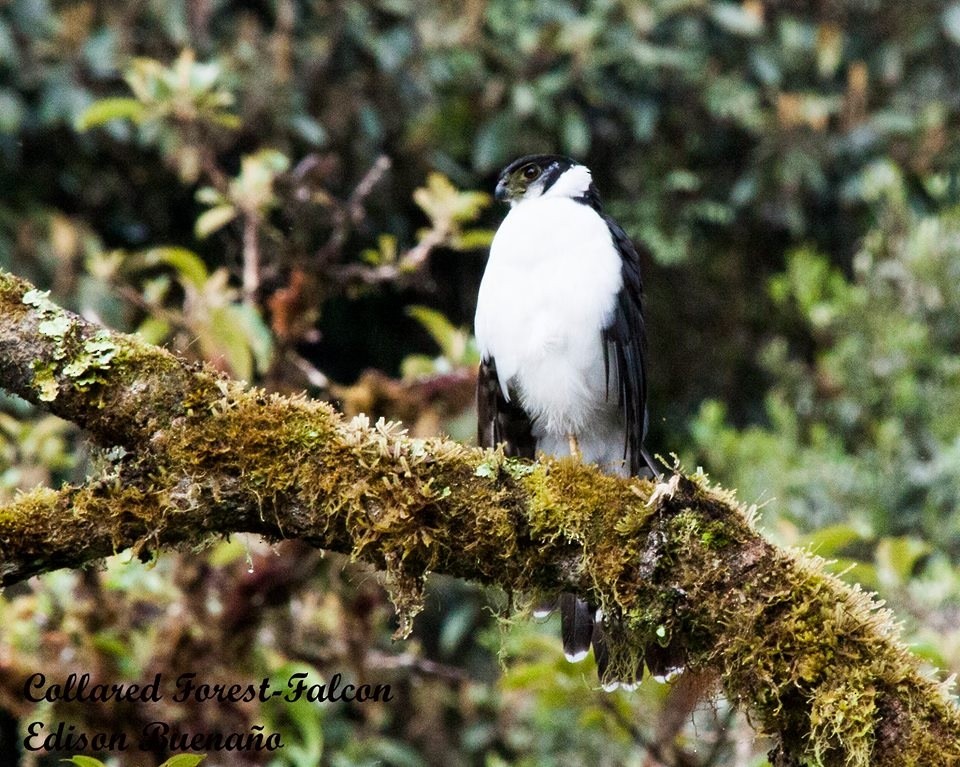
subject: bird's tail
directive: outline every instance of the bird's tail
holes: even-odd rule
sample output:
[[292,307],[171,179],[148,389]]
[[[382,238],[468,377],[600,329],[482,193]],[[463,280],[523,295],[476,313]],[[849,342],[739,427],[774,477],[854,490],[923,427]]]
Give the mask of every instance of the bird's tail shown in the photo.
[[632,672],[622,675],[613,671],[610,667],[610,655],[601,612],[585,601],[572,594],[566,593],[560,596],[559,603],[561,618],[561,632],[564,652],[567,659],[572,662],[578,662],[586,657],[591,646],[593,647],[599,681],[604,690],[609,692],[621,687],[628,689],[634,689],[642,679],[644,668],[643,658],[640,658]]
[[645,475],[649,472],[649,478],[659,481],[664,473],[664,468],[649,452],[645,446],[640,446],[640,455],[645,468],[641,467],[640,472],[641,476]]
[[591,609],[587,602],[570,593],[563,593],[559,599],[561,618],[561,634],[564,653],[569,662],[578,662],[586,657],[591,646],[595,623],[595,611]]
[[641,682],[646,667],[652,676],[662,681],[670,678],[684,666],[683,653],[675,646],[662,647],[656,644],[645,647],[634,668],[624,671],[620,669],[615,670],[610,667],[611,658],[602,613],[587,602],[570,593],[563,593],[555,602],[539,604],[534,613],[541,616],[546,615],[553,607],[559,606],[561,617],[561,632],[564,654],[569,662],[578,662],[585,659],[592,645],[599,679],[604,690],[612,691],[618,688],[633,689]]

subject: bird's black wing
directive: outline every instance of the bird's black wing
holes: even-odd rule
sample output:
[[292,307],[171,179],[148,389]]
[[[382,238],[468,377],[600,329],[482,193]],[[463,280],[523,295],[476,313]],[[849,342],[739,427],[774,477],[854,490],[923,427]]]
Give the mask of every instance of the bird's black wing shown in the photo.
[[642,283],[639,256],[635,247],[622,228],[608,216],[601,214],[608,226],[621,259],[622,285],[611,322],[603,331],[604,349],[608,385],[614,378],[618,389],[617,399],[625,424],[625,455],[629,460],[629,467],[631,475],[639,475],[649,469],[656,476],[659,472],[643,445],[646,432],[647,369],[646,332],[643,311]]
[[495,361],[492,357],[481,361],[479,370],[477,391],[478,399],[478,444],[482,447],[494,447],[502,442],[505,455],[533,459],[536,451],[536,442],[531,432],[532,422],[515,397],[508,401],[503,394],[497,374]]

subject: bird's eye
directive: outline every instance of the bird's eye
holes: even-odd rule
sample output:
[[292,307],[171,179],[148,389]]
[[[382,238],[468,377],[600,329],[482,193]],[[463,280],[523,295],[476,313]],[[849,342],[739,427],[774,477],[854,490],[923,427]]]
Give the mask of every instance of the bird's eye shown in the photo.
[[535,179],[539,176],[541,172],[540,168],[534,165],[527,165],[522,171],[523,176],[527,181],[531,181]]

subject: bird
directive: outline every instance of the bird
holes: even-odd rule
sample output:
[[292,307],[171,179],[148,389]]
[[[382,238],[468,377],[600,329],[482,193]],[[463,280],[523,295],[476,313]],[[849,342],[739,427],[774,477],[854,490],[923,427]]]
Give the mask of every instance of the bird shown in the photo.
[[[509,204],[509,210],[495,233],[478,292],[474,328],[481,359],[477,387],[479,445],[489,447],[501,445],[506,455],[534,459],[538,452],[553,456],[574,455],[608,473],[624,476],[659,476],[658,467],[644,446],[647,427],[647,346],[639,252],[621,226],[604,211],[590,169],[565,155],[539,154],[520,157],[502,169],[496,184],[495,198]],[[608,658],[600,613],[584,600],[569,593],[559,596],[562,641],[568,661],[583,660],[592,643],[603,688],[617,688],[621,680],[605,678]]]

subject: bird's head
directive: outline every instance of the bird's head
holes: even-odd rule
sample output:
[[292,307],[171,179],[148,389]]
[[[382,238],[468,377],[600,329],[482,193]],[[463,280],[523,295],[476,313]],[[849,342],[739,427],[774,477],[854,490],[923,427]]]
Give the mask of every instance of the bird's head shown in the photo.
[[546,197],[567,197],[599,204],[599,199],[588,168],[567,157],[558,155],[529,155],[515,160],[503,169],[498,179],[495,192],[496,199],[508,202],[512,207],[524,201]]

